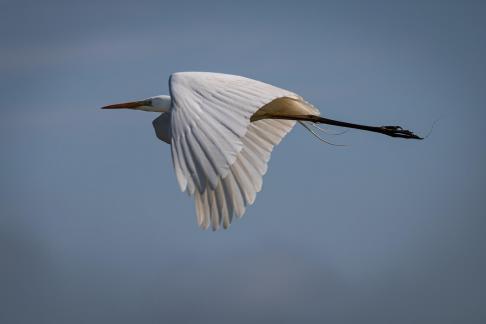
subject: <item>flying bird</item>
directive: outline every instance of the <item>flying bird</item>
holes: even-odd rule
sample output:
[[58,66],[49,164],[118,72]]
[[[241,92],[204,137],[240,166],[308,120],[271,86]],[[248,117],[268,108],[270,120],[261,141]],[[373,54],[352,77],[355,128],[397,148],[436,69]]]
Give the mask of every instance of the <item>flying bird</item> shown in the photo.
[[272,150],[294,126],[297,121],[322,140],[316,132],[321,129],[315,124],[325,124],[374,132],[394,137],[410,139],[423,139],[414,133],[399,126],[368,126],[338,121],[321,117],[319,110],[296,93],[245,77],[218,73],[198,72],[180,72],[171,74],[169,81],[170,95],[159,95],[142,100],[106,106],[102,109],[119,109],[124,108],[161,113],[152,123],[157,137],[171,146],[172,160],[180,190],[194,197],[198,225],[206,230],[210,225],[214,231],[222,225],[225,229],[229,227],[235,216],[239,218],[243,216],[246,208],[254,203],[256,195],[262,188],[262,178],[266,171]]

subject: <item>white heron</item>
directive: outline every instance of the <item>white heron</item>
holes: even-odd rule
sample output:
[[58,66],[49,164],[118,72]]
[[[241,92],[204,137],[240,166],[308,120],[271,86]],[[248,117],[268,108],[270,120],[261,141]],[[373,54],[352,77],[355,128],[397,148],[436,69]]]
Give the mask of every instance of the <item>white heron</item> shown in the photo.
[[413,133],[398,126],[368,126],[342,122],[321,117],[318,109],[295,93],[262,82],[239,76],[218,73],[196,72],[179,72],[171,75],[169,81],[170,96],[162,95],[151,97],[143,100],[106,106],[102,109],[118,109],[123,108],[162,113],[153,122],[156,135],[161,140],[171,145],[172,160],[178,182],[181,190],[194,197],[198,225],[204,229],[211,225],[214,231],[222,225],[225,229],[229,227],[235,215],[241,218],[245,212],[246,207],[254,203],[256,195],[262,188],[262,178],[266,171],[272,150],[293,127],[296,121],[318,136],[312,128],[316,123],[320,123],[375,132],[395,137],[422,139]]

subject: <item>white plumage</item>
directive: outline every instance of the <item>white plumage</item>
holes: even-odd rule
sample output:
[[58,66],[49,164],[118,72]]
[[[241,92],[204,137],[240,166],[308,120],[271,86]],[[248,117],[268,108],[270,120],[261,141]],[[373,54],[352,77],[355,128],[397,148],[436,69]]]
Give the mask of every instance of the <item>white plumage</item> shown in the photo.
[[296,119],[315,134],[309,127],[316,123],[323,123],[372,131],[395,137],[412,138],[420,138],[414,134],[397,126],[387,126],[375,127],[336,121],[320,117],[319,111],[295,93],[258,81],[239,76],[215,73],[197,72],[172,73],[169,82],[170,96],[158,96],[139,101],[107,106],[102,108],[109,109],[126,108],[163,113],[153,121],[156,137],[171,145],[172,158],[177,180],[181,189],[194,197],[198,224],[203,228],[211,226],[215,231],[222,225],[226,228],[230,225],[235,215],[240,218],[245,213],[246,207],[254,203],[256,195],[262,188],[262,178],[266,171],[272,150],[294,126]]
[[237,76],[223,74],[186,72],[173,74],[169,82],[172,101],[171,113],[172,155],[176,176],[182,191],[186,191],[195,198],[197,221],[201,227],[206,228],[211,224],[213,229],[217,229],[221,223],[227,228],[235,215],[241,217],[244,213],[247,206],[253,204],[256,194],[262,187],[262,177],[265,173],[272,149],[294,127],[295,121],[285,120],[260,120],[250,124],[250,117],[260,108],[277,98],[284,97],[300,99],[296,94],[261,82]]

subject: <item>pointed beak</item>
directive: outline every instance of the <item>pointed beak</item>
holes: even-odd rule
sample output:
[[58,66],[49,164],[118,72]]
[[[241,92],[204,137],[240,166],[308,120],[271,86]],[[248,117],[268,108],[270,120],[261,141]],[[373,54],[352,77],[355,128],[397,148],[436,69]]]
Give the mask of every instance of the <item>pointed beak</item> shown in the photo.
[[138,107],[150,105],[145,101],[133,101],[135,102],[130,102],[115,104],[102,107],[101,109],[134,109]]

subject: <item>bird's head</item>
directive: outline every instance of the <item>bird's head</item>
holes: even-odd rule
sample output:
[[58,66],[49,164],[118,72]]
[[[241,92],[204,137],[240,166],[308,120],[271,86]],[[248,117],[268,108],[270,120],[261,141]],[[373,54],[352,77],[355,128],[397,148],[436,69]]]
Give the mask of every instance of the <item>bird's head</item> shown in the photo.
[[129,109],[146,111],[155,112],[167,112],[170,110],[171,102],[171,97],[166,95],[160,95],[137,101],[128,102],[110,105],[102,107],[102,109]]

